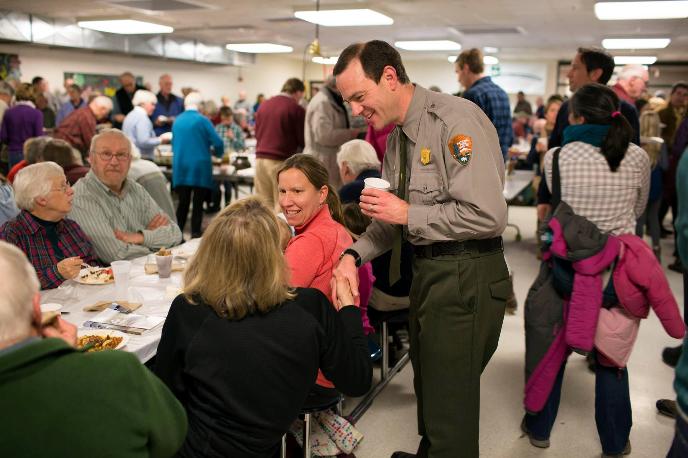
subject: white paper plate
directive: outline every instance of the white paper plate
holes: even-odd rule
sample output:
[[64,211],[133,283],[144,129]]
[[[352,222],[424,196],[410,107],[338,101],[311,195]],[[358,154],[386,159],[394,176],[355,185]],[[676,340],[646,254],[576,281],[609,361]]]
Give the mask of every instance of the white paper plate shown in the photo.
[[[74,279],[74,281],[81,284],[90,285],[102,285],[109,284],[114,282],[114,279],[112,279],[104,281],[88,281],[81,278],[82,276],[88,274],[90,270],[85,268],[80,271],[78,276]],[[110,269],[108,268],[101,268],[101,270],[104,269]]]
[[58,311],[62,309],[63,308],[63,304],[53,303],[43,303],[45,304],[40,304],[40,309],[42,313]]
[[96,329],[79,329],[77,336],[81,337],[89,335],[102,336],[122,337],[122,341],[120,343],[115,349],[120,349],[124,347],[127,343],[129,339],[129,336],[121,332],[116,330]]

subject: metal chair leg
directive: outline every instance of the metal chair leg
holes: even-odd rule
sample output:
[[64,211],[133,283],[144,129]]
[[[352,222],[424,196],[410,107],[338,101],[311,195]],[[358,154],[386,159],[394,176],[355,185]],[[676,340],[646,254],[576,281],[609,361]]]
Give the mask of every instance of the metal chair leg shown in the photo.
[[382,334],[381,338],[382,342],[382,351],[381,374],[381,380],[385,380],[387,378],[389,371],[389,345],[388,338],[389,340],[387,322],[383,320],[382,325]]
[[303,454],[304,458],[311,458],[310,439],[310,428],[311,414],[308,413],[304,414],[303,431]]
[[285,434],[282,436],[281,443],[280,458],[286,458],[286,434]]

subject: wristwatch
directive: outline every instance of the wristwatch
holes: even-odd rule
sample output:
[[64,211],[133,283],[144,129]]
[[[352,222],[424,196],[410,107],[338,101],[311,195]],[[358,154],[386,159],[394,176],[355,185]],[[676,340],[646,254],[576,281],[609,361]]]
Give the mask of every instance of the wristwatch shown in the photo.
[[361,265],[361,258],[359,254],[355,250],[351,248],[346,248],[341,254],[339,258],[340,260],[346,255],[350,255],[354,258],[356,267],[360,267]]

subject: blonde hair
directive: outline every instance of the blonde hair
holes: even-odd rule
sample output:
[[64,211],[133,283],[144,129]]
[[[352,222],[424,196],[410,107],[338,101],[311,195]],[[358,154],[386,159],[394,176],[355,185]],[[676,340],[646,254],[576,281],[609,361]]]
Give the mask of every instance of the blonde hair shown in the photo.
[[184,276],[184,297],[191,303],[209,305],[220,317],[239,321],[247,315],[267,313],[283,302],[296,296],[288,284],[288,267],[280,246],[280,236],[277,218],[273,212],[259,197],[249,197],[232,203],[214,218],[204,236],[197,253],[191,262]]
[[3,293],[0,297],[0,343],[20,339],[30,335],[33,311],[32,304],[34,295],[39,291],[39,282],[35,271],[25,255],[20,249],[4,241],[0,241],[0,275],[3,285]]

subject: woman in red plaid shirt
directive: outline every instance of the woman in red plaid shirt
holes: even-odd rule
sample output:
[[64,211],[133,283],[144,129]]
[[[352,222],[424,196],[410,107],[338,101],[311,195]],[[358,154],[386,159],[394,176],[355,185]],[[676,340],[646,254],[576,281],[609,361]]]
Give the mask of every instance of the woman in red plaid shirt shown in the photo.
[[82,263],[92,264],[97,263],[91,241],[76,222],[65,217],[72,209],[73,190],[67,181],[62,168],[53,162],[42,162],[25,167],[15,177],[14,186],[17,206],[22,210],[17,216],[0,227],[0,238],[19,247],[25,253],[37,272],[42,289],[57,288],[64,280],[74,278],[79,274]]

